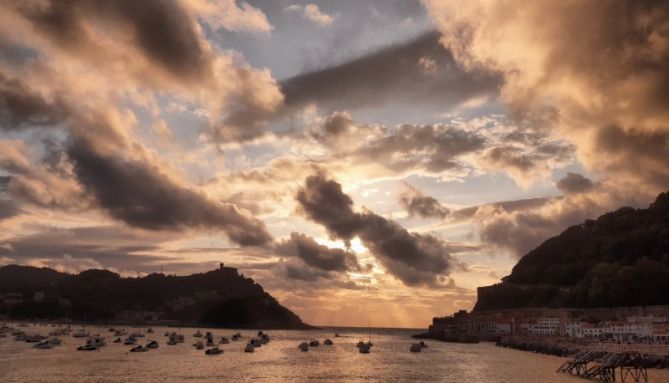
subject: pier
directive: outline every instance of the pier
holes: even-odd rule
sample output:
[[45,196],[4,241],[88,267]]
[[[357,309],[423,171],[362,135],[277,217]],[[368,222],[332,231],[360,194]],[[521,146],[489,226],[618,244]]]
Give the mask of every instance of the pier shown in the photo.
[[647,368],[651,362],[647,360],[647,356],[633,351],[618,352],[596,351],[585,351],[578,354],[571,360],[566,362],[558,368],[557,372],[566,373],[588,379],[604,382],[616,382],[617,371],[619,370],[620,382],[648,383],[648,377]]

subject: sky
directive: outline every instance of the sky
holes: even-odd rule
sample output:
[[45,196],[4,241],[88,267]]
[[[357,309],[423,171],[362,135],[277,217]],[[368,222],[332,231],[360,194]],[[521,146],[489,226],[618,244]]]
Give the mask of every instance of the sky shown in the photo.
[[500,0],[348,0],[301,2],[290,0],[160,0],[99,2],[91,0],[8,0],[0,2],[0,264],[22,264],[73,272],[102,267],[129,277],[159,272],[182,275],[210,270],[222,262],[251,277],[309,324],[425,328],[434,317],[474,307],[477,287],[498,283],[524,254],[568,227],[622,206],[644,207],[669,186],[669,10],[667,1],[587,0],[575,2]]

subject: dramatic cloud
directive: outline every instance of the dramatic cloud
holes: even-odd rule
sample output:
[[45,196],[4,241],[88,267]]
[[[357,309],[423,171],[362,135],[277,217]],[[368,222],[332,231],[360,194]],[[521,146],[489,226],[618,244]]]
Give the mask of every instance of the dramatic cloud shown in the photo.
[[[289,110],[297,109],[313,103],[332,109],[346,109],[350,110],[383,105],[389,102],[418,101],[437,103],[447,108],[456,106],[471,99],[496,94],[499,84],[498,78],[485,72],[466,72],[458,68],[449,52],[439,44],[439,33],[430,32],[406,44],[388,47],[382,50],[339,65],[296,76],[282,82],[281,87],[285,97],[285,107]],[[429,71],[424,70],[426,59],[432,63]]]
[[341,272],[360,269],[357,259],[353,253],[337,248],[331,248],[318,244],[314,239],[302,234],[293,232],[288,240],[280,242],[276,246],[277,254],[290,257],[297,257],[310,266],[325,271],[334,271]]
[[[669,4],[665,1],[595,1],[559,2],[547,0],[530,2],[516,1],[495,2],[462,0],[451,1],[427,0],[426,5],[443,35],[441,40],[463,66],[472,70],[489,69],[503,74],[502,99],[516,118],[526,121],[541,120],[536,129],[551,130],[553,134],[566,138],[576,145],[579,158],[588,169],[616,174],[616,178],[633,180],[656,192],[669,187],[669,108],[669,70]],[[516,166],[524,166],[523,161],[516,161]]]
[[268,21],[266,16],[260,9],[256,8],[245,2],[242,2],[238,5],[235,0],[181,0],[187,7],[205,20],[210,25],[215,28],[222,28],[233,31],[262,32],[266,33],[271,31],[272,27]]
[[[246,136],[245,130],[259,129],[253,116],[269,116],[281,103],[283,96],[268,70],[256,70],[234,54],[215,49],[205,37],[197,16],[211,23],[233,25],[231,20],[220,21],[211,14],[218,9],[236,9],[239,16],[253,14],[253,8],[243,3],[241,11],[233,2],[214,4],[206,0],[170,1],[149,0],[138,3],[126,0],[100,3],[92,0],[52,1],[29,0],[24,2],[11,2],[0,6],[0,12],[5,22],[0,29],[0,41],[35,51],[42,65],[25,66],[32,77],[40,77],[42,89],[50,86],[55,94],[66,93],[72,100],[81,99],[87,104],[92,101],[81,97],[83,93],[93,99],[126,96],[131,97],[140,103],[155,107],[155,97],[166,94],[179,101],[196,104],[207,112],[212,137],[227,140]],[[98,101],[109,104],[119,100],[103,99]],[[35,60],[31,55],[23,59],[32,64]],[[18,35],[28,37],[18,40]],[[62,89],[53,89],[57,85]]]
[[308,4],[304,5],[294,4],[286,7],[285,10],[287,12],[296,12],[301,13],[304,18],[309,20],[315,23],[320,25],[325,26],[331,25],[336,17],[323,12],[321,10],[316,4]]
[[468,154],[476,152],[485,147],[485,138],[478,133],[454,127],[439,125],[403,125],[393,129],[388,129],[385,135],[362,143],[356,148],[340,154],[357,164],[374,163],[389,170],[396,175],[414,172],[422,172],[439,175],[445,172],[459,173],[464,166],[459,157]]
[[50,102],[43,97],[32,90],[24,83],[18,79],[9,79],[0,72],[0,129],[9,130],[17,130],[26,127],[38,127],[51,126],[59,122],[63,119],[65,111],[64,106],[55,101]]
[[444,281],[447,274],[458,265],[451,257],[445,244],[440,240],[429,235],[410,233],[395,222],[388,220],[369,211],[358,213],[354,212],[352,199],[342,191],[340,183],[327,179],[322,173],[307,178],[304,187],[299,190],[296,198],[304,214],[312,220],[323,225],[333,236],[349,242],[354,236],[358,236],[383,265],[387,271],[409,286],[426,285],[438,285]]
[[595,185],[592,180],[578,173],[568,172],[566,176],[559,180],[556,186],[565,194],[580,193],[588,191],[594,187]]
[[424,195],[420,190],[405,183],[406,190],[400,195],[399,202],[400,206],[409,213],[410,216],[417,216],[423,218],[428,218],[445,219],[450,213],[451,210],[441,205],[438,200],[433,197]]
[[223,230],[231,240],[241,245],[263,245],[271,241],[271,237],[261,221],[248,217],[239,212],[234,205],[213,202],[200,194],[176,183],[147,164],[119,157],[107,157],[92,150],[89,143],[82,140],[73,142],[68,151],[68,156],[74,164],[74,172],[81,183],[94,194],[100,206],[112,216],[133,226],[157,230],[175,230],[189,228],[206,228]]
[[614,208],[625,206],[638,206],[651,197],[641,192],[635,191],[628,185],[620,187],[610,183],[603,182],[585,192],[568,194],[564,197],[547,200],[540,204],[517,210],[506,210],[503,205],[485,205],[478,208],[473,220],[479,225],[479,233],[482,241],[491,245],[509,250],[517,257],[522,256],[539,245],[548,238],[559,234],[568,227],[596,217]]

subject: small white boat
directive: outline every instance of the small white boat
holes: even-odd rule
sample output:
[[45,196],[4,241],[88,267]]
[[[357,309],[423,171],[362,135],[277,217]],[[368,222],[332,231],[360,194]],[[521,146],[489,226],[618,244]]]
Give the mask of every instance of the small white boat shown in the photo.
[[223,350],[217,347],[212,347],[214,348],[207,349],[205,352],[206,355],[218,355],[223,353]]

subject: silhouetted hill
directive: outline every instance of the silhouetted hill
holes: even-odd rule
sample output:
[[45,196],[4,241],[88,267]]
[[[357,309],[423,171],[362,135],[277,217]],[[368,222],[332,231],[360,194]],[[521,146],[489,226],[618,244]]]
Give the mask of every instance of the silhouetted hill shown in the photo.
[[475,310],[485,310],[528,307],[606,307],[669,304],[669,192],[660,194],[655,202],[646,209],[623,208],[603,215],[596,220],[587,220],[583,224],[572,226],[559,235],[549,239],[523,257],[508,276],[499,284],[479,288]]
[[245,328],[283,328],[290,329],[309,328],[299,317],[281,305],[259,285],[251,279],[239,275],[236,269],[224,267],[214,271],[186,276],[167,276],[163,274],[153,274],[139,278],[124,278],[115,273],[104,270],[88,270],[75,275],[61,273],[48,269],[40,269],[13,265],[0,268],[0,276],[15,274],[21,276],[1,283],[0,293],[21,293],[23,302],[15,302],[17,296],[13,294],[11,304],[0,304],[0,313],[11,314],[12,318],[33,319],[53,319],[67,317],[77,321],[118,321],[131,323],[144,322],[175,321],[184,324]]
[[0,267],[0,291],[10,291],[33,287],[35,288],[42,287],[48,287],[69,275],[47,268],[39,268],[27,266],[12,265]]

